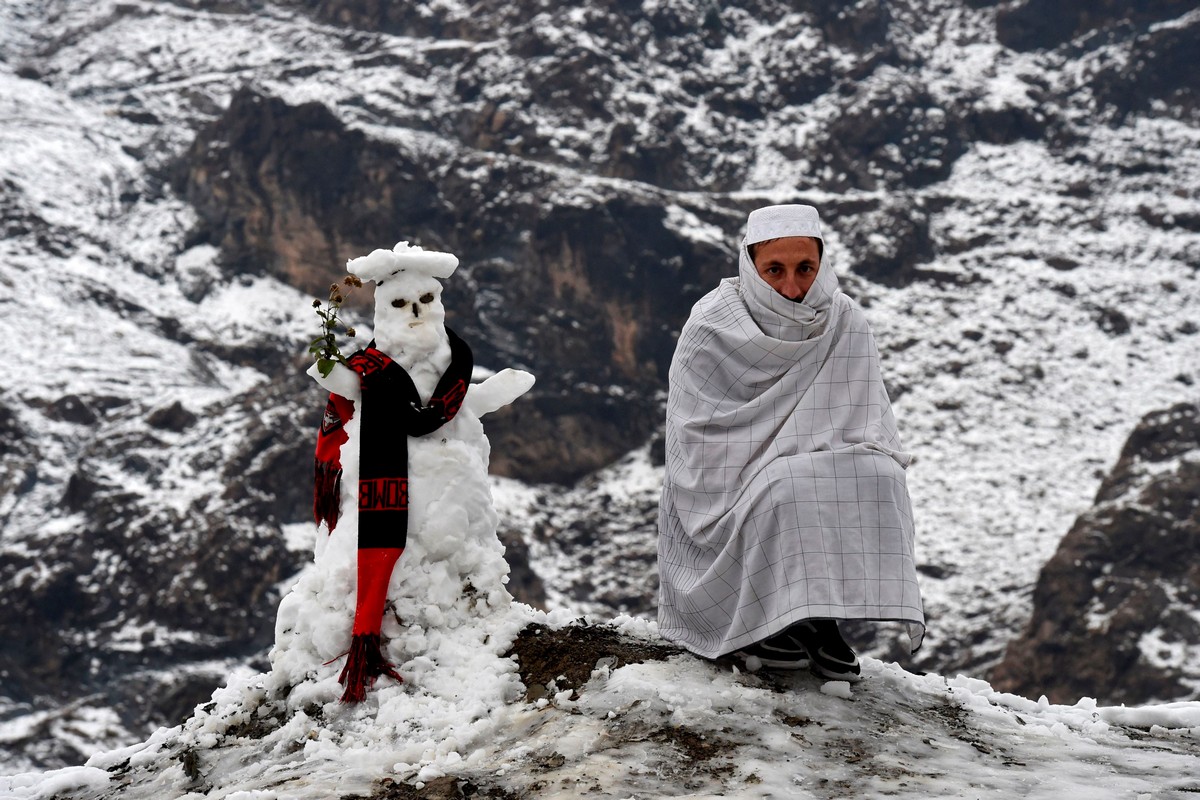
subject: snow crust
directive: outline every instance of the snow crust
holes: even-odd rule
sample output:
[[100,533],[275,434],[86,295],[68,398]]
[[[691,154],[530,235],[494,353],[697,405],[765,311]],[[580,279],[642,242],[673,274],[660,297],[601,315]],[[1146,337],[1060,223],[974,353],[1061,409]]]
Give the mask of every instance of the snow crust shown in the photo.
[[[1068,707],[1000,693],[978,679],[915,674],[868,657],[863,664],[864,679],[853,687],[800,674],[751,673],[680,654],[663,661],[618,666],[600,660],[586,685],[527,702],[514,660],[502,657],[519,631],[532,622],[555,628],[577,623],[570,614],[542,612],[514,603],[486,609],[453,608],[440,627],[401,631],[404,685],[383,680],[358,707],[339,704],[334,665],[311,665],[308,676],[238,673],[181,727],[160,730],[142,744],[98,754],[84,767],[0,778],[0,793],[11,798],[100,798],[120,783],[122,797],[166,800],[220,796],[302,800],[371,792],[385,779],[421,785],[448,776],[529,796],[567,798],[589,792],[618,797],[660,797],[666,780],[677,787],[672,796],[702,797],[825,798],[839,796],[965,797],[992,793],[1035,798],[1072,796],[1182,798],[1199,789],[1195,768],[1200,751],[1200,702],[1133,708],[1099,706],[1087,697]],[[611,623],[627,635],[653,641],[654,625],[627,616]],[[183,763],[190,762],[197,777],[189,778]]]

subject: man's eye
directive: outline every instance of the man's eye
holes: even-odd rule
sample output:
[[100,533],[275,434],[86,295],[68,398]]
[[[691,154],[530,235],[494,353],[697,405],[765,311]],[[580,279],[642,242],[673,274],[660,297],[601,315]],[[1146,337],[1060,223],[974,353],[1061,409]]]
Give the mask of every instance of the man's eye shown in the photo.
[[407,305],[407,301],[400,298],[398,298],[392,301],[391,305],[396,308],[402,308]]
[[433,293],[427,293],[422,296],[419,299],[422,304],[427,304],[433,301],[434,297]]

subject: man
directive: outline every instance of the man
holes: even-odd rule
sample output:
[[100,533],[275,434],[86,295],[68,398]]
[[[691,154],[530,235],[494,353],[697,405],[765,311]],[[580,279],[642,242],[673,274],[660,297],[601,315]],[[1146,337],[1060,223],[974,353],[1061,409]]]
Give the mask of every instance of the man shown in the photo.
[[728,278],[696,304],[682,332],[671,367],[666,430],[666,469],[659,524],[659,624],[662,635],[709,659],[732,653],[777,669],[809,667],[827,679],[858,680],[861,670],[857,656],[841,637],[837,619],[899,620],[907,623],[914,653],[924,635],[924,619],[913,554],[913,525],[904,472],[912,458],[901,449],[891,406],[881,379],[877,347],[861,308],[841,291],[831,266],[822,263],[824,246],[817,209],[799,204],[763,207],[750,214],[736,278]]

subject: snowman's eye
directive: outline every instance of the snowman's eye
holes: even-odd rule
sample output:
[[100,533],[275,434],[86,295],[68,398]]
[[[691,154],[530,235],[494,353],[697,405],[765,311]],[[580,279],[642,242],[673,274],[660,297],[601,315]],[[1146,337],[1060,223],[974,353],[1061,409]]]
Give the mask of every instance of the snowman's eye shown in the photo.
[[391,305],[396,308],[404,308],[407,304],[407,300],[400,298],[398,298],[392,301]]
[[427,293],[422,296],[419,299],[422,304],[427,304],[433,301],[434,297],[433,293]]

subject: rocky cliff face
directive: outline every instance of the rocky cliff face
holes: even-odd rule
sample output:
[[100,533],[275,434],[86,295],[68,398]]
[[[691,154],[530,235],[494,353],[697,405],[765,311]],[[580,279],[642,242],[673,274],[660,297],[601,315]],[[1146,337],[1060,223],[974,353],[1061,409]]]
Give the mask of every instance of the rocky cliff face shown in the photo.
[[[672,332],[707,281],[715,284],[728,256],[712,242],[697,242],[668,227],[662,196],[637,186],[578,196],[572,182],[546,167],[464,150],[434,168],[416,149],[371,140],[348,128],[321,105],[289,106],[281,101],[244,90],[235,95],[227,112],[204,129],[181,163],[177,184],[201,215],[194,238],[220,246],[230,273],[272,275],[320,294],[348,258],[395,239],[399,227],[417,244],[458,253],[464,267],[449,288],[450,323],[473,345],[479,363],[531,367],[540,378],[535,396],[495,424],[497,471],[527,480],[567,482],[609,462],[643,441],[657,426],[657,393],[672,353]],[[545,197],[561,195],[561,204],[546,206]]]
[[[409,97],[411,105],[366,110],[373,122],[416,128],[428,135],[403,143],[373,139],[315,103],[296,107],[249,89],[236,94],[225,113],[204,128],[175,170],[174,183],[201,215],[192,240],[216,244],[233,271],[270,274],[317,292],[348,258],[404,235],[426,246],[453,250],[464,262],[455,319],[486,363],[527,365],[540,377],[535,395],[497,426],[498,472],[528,480],[570,482],[604,465],[646,440],[658,424],[658,401],[678,330],[694,302],[733,268],[730,246],[755,199],[714,202],[711,195],[681,195],[678,190],[720,192],[745,186],[753,168],[745,145],[767,118],[825,94],[843,106],[834,123],[787,157],[810,162],[803,186],[841,189],[892,190],[898,194],[827,200],[823,210],[856,254],[856,273],[892,285],[909,281],[932,252],[928,213],[904,199],[907,191],[945,176],[982,124],[971,112],[944,114],[911,76],[901,74],[875,91],[857,91],[853,81],[902,61],[888,37],[890,17],[879,3],[860,3],[847,12],[776,4],[703,15],[665,5],[647,17],[639,6],[617,3],[535,12],[503,5],[435,19],[398,5],[331,2],[317,5],[316,17],[369,32],[355,44],[360,62],[453,88],[449,96]],[[452,40],[434,51],[378,52],[378,32]],[[781,26],[755,53],[735,43],[762,17]],[[716,48],[738,64],[715,64],[703,54]],[[467,47],[491,39],[502,28],[500,47]],[[707,119],[688,119],[699,102]]]
[[[0,655],[5,694],[11,702],[39,704],[46,698],[79,699],[120,709],[122,723],[135,728],[188,714],[200,694],[231,665],[257,656],[272,642],[279,583],[298,568],[297,555],[288,552],[279,533],[279,522],[294,518],[307,501],[311,454],[308,432],[316,422],[315,413],[292,418],[280,395],[297,389],[295,378],[281,380],[229,402],[190,410],[178,402],[147,408],[128,399],[69,396],[45,412],[82,432],[85,443],[62,490],[60,507],[66,521],[61,535],[31,540],[10,517],[5,524],[11,538],[24,545],[0,551],[0,580],[7,589],[0,597],[0,635],[15,644]],[[194,493],[179,476],[208,473],[219,482],[212,490]],[[34,490],[44,459],[30,459],[23,466],[26,493]],[[229,441],[238,443],[226,455],[216,452]]]
[[1080,517],[1038,577],[1030,626],[1012,644],[992,675],[996,687],[1031,697],[1044,694],[1055,703],[1090,695],[1106,703],[1142,702],[1191,695],[1200,684],[1196,655],[1200,650],[1200,567],[1195,556],[1200,550],[1200,406],[1182,404],[1148,415],[1134,430],[1112,472],[1104,479],[1093,509]]

